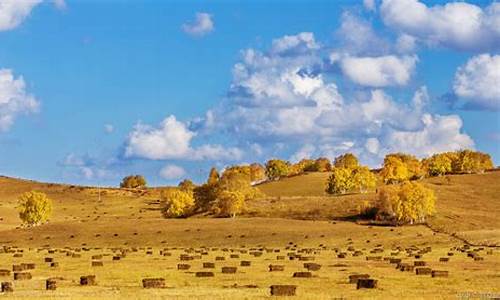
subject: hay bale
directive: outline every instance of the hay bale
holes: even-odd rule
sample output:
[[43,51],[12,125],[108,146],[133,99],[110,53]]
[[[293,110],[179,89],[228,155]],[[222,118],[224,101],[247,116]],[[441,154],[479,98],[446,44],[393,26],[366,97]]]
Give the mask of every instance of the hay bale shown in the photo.
[[295,296],[296,294],[296,290],[297,286],[295,285],[273,285],[271,286],[270,287],[270,292],[272,296]]
[[214,273],[212,272],[207,272],[201,271],[203,272],[197,272],[195,273],[196,277],[214,277]]
[[319,271],[321,269],[321,265],[316,263],[305,263],[303,264],[304,268],[305,268],[309,271]]
[[371,276],[367,274],[352,274],[354,275],[349,275],[349,283],[353,283],[357,284],[358,280],[361,279],[367,279]]
[[101,255],[94,255],[90,258],[93,260],[101,260],[103,256]]
[[14,280],[28,280],[32,279],[32,277],[31,273],[27,272],[15,272],[14,275]]
[[53,258],[51,257],[45,257],[44,260],[47,264],[48,263],[53,262]]
[[221,256],[217,256],[215,259],[217,261],[225,261],[225,257]]
[[382,256],[366,256],[366,260],[369,261],[380,261],[382,260]]
[[59,267],[59,263],[57,262],[52,262],[51,264],[50,262],[50,267],[55,268]]
[[277,255],[276,260],[285,260],[285,256],[278,256]]
[[101,267],[103,266],[103,262],[101,261],[92,261],[91,266],[94,267]]
[[7,269],[0,269],[0,276],[9,276],[11,275],[11,271]]
[[240,266],[244,267],[248,267],[251,266],[251,261],[241,261],[240,264]]
[[232,254],[231,253],[230,258],[232,258],[236,259],[240,257],[238,254]]
[[12,267],[12,271],[15,272],[20,272],[24,270],[24,268],[20,265],[13,265]]
[[432,271],[432,269],[427,267],[420,267],[415,269],[416,275],[431,275]]
[[181,254],[180,256],[180,260],[183,261],[189,261],[195,259],[191,256],[186,254]]
[[56,290],[57,288],[57,283],[55,279],[47,279],[46,282],[46,290]]
[[474,261],[483,261],[484,259],[484,257],[476,256],[474,257]]
[[237,267],[233,267],[225,266],[227,267],[222,267],[222,273],[225,274],[232,274],[236,273],[237,269]]
[[299,256],[299,261],[314,261],[315,259],[315,257],[313,256],[301,256],[300,258]]
[[337,258],[344,259],[342,258],[346,258],[347,254],[345,253],[339,253],[337,256]]
[[112,260],[114,261],[118,261],[121,260],[121,256],[113,256]]
[[310,278],[312,277],[312,273],[310,272],[295,272],[293,275],[294,278]]
[[414,270],[414,266],[407,263],[399,263],[396,268],[400,270],[400,271],[413,272]]
[[36,264],[34,263],[22,263],[21,266],[24,270],[34,270],[36,266]]
[[449,257],[441,257],[440,259],[439,257],[439,262],[448,262],[449,261]]
[[400,258],[390,258],[389,261],[390,264],[398,264],[403,260]]
[[364,278],[357,280],[357,289],[367,288],[369,289],[376,288],[377,286],[378,281],[374,279]]
[[204,262],[203,264],[203,268],[215,268],[215,263],[209,262]]
[[1,292],[4,293],[12,292],[14,291],[13,286],[11,282],[2,282],[1,285]]
[[178,270],[189,270],[191,266],[188,264],[178,264],[177,267]]
[[96,278],[96,276],[94,275],[88,275],[84,276],[81,276],[80,279],[80,285],[85,286],[92,286],[97,285]]
[[448,271],[444,271],[434,270],[431,272],[431,276],[434,277],[448,277]]
[[163,278],[146,278],[142,280],[143,289],[144,288],[165,288],[165,279]]
[[270,264],[269,267],[269,272],[282,271],[284,271],[285,267],[284,265],[274,265]]
[[426,266],[426,262],[424,261],[414,261],[414,266]]

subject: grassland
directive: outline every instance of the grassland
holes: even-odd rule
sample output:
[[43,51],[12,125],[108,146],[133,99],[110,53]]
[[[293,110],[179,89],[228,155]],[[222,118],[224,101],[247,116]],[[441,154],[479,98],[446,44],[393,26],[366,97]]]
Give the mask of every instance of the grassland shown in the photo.
[[[424,183],[436,190],[438,212],[426,226],[386,227],[361,225],[347,219],[357,214],[357,205],[375,199],[375,193],[335,197],[322,194],[326,173],[314,173],[258,186],[267,196],[249,203],[245,215],[235,219],[220,219],[197,216],[188,219],[168,220],[160,218],[158,202],[160,190],[132,191],[116,189],[102,189],[100,198],[96,188],[48,184],[0,177],[0,248],[9,251],[0,254],[0,269],[12,269],[12,265],[31,262],[37,264],[31,280],[13,281],[11,277],[0,277],[0,281],[14,282],[15,293],[9,295],[0,293],[0,297],[14,297],[19,299],[46,298],[161,298],[260,299],[269,297],[269,286],[273,284],[293,284],[298,286],[297,299],[365,298],[385,299],[389,298],[450,299],[464,292],[489,292],[500,294],[500,198],[500,171],[485,174],[453,176],[428,179]],[[49,223],[33,228],[20,228],[15,208],[19,193],[34,189],[47,193],[54,203],[54,213]],[[367,261],[365,256],[400,257],[405,263],[423,259],[432,269],[449,271],[449,278],[435,278],[399,271],[387,261]],[[292,273],[305,270],[301,260],[277,260],[277,256],[290,253],[314,257],[314,262],[322,265],[313,278],[293,278]],[[355,285],[348,283],[348,276],[355,273],[367,273],[380,282],[375,290],[356,290]],[[141,280],[148,277],[165,277],[167,289],[142,289]],[[492,247],[471,246],[483,260],[476,260],[455,249],[464,245],[463,239],[474,244],[497,245]],[[215,262],[214,278],[196,278],[194,272],[203,270],[202,262]],[[188,271],[176,270],[180,254],[196,255]],[[98,286],[79,287],[79,276],[96,274]],[[58,290],[45,292],[44,283],[48,277],[58,277]],[[415,258],[416,250],[410,254],[403,250],[413,248],[432,247],[432,251]],[[91,267],[92,255],[102,255],[103,267]],[[221,274],[221,266],[237,266],[237,274]],[[284,272],[268,272],[268,264],[285,265]],[[44,262],[44,257],[52,257],[60,265],[54,269]],[[439,262],[439,257],[445,257],[452,251],[449,263]],[[240,260],[251,261],[251,267],[239,267]],[[364,253],[354,257],[349,246]],[[346,259],[336,257],[339,252],[347,253]],[[126,253],[118,262],[111,257]],[[215,256],[225,256],[225,261],[216,261]],[[258,257],[250,255],[251,251],[263,253]],[[238,253],[240,258],[230,258],[230,254]],[[369,253],[375,249],[383,249],[381,253]],[[171,256],[159,255],[167,251]]]

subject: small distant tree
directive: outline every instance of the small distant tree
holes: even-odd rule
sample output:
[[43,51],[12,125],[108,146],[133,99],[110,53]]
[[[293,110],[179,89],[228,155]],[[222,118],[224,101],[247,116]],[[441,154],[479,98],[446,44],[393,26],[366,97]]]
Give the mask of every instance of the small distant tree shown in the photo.
[[352,190],[354,186],[354,183],[351,176],[352,170],[347,168],[333,168],[332,173],[327,181],[326,192],[330,194],[344,194]]
[[192,192],[196,186],[190,179],[185,179],[179,183],[178,186],[182,191],[189,192],[189,191]]
[[193,210],[194,206],[194,202],[193,193],[189,191],[177,190],[170,190],[162,194],[161,205],[161,211],[164,217],[169,218],[175,218],[184,217],[190,214]]
[[214,167],[212,167],[209,173],[208,179],[207,180],[207,184],[212,185],[217,183],[220,177],[218,172],[216,168]]
[[40,192],[32,191],[23,193],[19,198],[18,208],[19,216],[23,223],[29,226],[35,226],[40,224],[48,220],[51,215],[52,211],[52,203],[46,194]]
[[147,183],[145,179],[142,175],[131,175],[124,178],[123,178],[121,184],[120,182],[120,187],[123,188],[142,188],[146,187]]
[[439,176],[444,175],[451,172],[452,170],[452,161],[449,156],[445,153],[440,153],[442,154],[436,154],[424,160],[424,163],[426,167],[429,176]]
[[219,216],[224,217],[231,217],[233,218],[243,210],[245,202],[245,194],[239,191],[222,190],[219,194],[214,204],[213,209],[214,213]]
[[316,159],[313,165],[316,172],[326,172],[331,171],[332,168],[331,163],[329,159],[324,157],[323,157]]
[[380,189],[378,196],[378,214],[379,218],[387,220],[392,220],[399,224],[403,224],[407,223],[412,224],[425,222],[427,217],[431,215],[435,212],[435,204],[436,198],[432,189],[425,188],[421,183],[407,181],[400,185],[385,186]]
[[357,158],[354,154],[350,153],[346,153],[335,158],[334,162],[334,166],[337,168],[349,168],[353,169],[359,166],[359,162]]
[[265,169],[261,164],[257,163],[253,163],[248,167],[250,167],[250,171],[251,181],[254,182],[261,181],[266,179]]
[[380,175],[385,184],[389,183],[390,184],[399,183],[409,179],[410,178],[410,174],[408,170],[407,165],[399,158],[395,156],[391,155],[387,155],[384,159],[384,164],[382,170],[380,171]]
[[285,161],[277,159],[271,159],[273,160],[269,160],[266,164],[266,176],[271,180],[275,180],[288,175],[289,173],[289,163]]

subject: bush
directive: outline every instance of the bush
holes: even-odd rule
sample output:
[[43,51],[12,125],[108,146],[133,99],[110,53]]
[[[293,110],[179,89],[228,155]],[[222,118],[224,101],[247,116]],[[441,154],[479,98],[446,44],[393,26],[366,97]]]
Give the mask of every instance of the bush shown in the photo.
[[124,178],[123,178],[121,184],[120,182],[120,187],[123,188],[142,188],[146,187],[147,183],[145,179],[142,175],[131,175]]
[[426,218],[435,212],[435,204],[436,198],[432,189],[425,188],[421,183],[407,181],[400,185],[385,186],[380,189],[378,196],[378,204],[377,206],[379,219],[394,221],[398,224],[403,224],[408,223],[412,224],[425,222]]
[[33,191],[29,192],[26,192],[21,195],[19,199],[18,209],[19,211],[19,216],[23,223],[31,226],[38,225],[48,220],[52,212],[52,203],[50,199],[44,193]]
[[193,193],[189,191],[176,190],[172,190],[163,193],[161,201],[161,211],[163,216],[167,218],[175,218],[188,216],[193,210],[194,206],[194,202]]
[[289,170],[290,164],[287,162],[282,160],[276,159],[271,159],[273,160],[269,160],[266,164],[266,176],[271,180],[275,180],[288,175],[289,174]]

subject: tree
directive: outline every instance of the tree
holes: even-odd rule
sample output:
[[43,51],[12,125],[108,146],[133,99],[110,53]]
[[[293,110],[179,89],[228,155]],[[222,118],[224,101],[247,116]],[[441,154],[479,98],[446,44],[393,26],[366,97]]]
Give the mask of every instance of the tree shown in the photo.
[[410,178],[408,169],[406,164],[399,158],[393,155],[387,155],[384,159],[384,164],[382,170],[381,169],[380,174],[385,184],[399,183],[406,180]]
[[229,216],[233,218],[243,210],[245,201],[245,196],[241,191],[222,190],[219,194],[214,204],[213,209],[214,213],[219,216],[224,217],[229,217]]
[[436,198],[432,189],[425,188],[421,183],[407,181],[400,185],[386,186],[381,188],[378,195],[378,216],[383,219],[393,220],[400,224],[408,223],[412,224],[425,222],[426,218],[435,212],[435,204]]
[[190,214],[193,210],[194,206],[194,202],[193,193],[188,191],[179,190],[171,190],[163,193],[161,201],[161,211],[164,217],[169,218],[173,218],[184,217]]
[[365,193],[369,190],[375,188],[377,183],[377,179],[375,175],[371,172],[369,168],[365,166],[360,166],[353,169],[352,170],[351,176],[353,183],[353,187],[360,192]]
[[250,173],[251,181],[253,182],[257,182],[262,181],[266,179],[265,169],[261,164],[257,163],[252,163],[250,166]]
[[351,153],[346,153],[335,158],[334,162],[334,166],[337,168],[349,168],[353,169],[359,166],[359,162],[356,156]]
[[186,192],[190,191],[192,192],[196,186],[190,179],[185,179],[179,183],[178,186],[181,190]]
[[266,176],[271,180],[275,180],[281,178],[279,177],[287,176],[289,173],[289,163],[282,160],[276,159],[271,159],[273,160],[269,160],[266,164]]
[[351,177],[352,170],[347,168],[333,168],[332,173],[328,179],[327,182],[326,192],[330,194],[344,194],[352,190],[354,186],[354,182],[352,180],[352,175]]
[[326,172],[331,171],[332,167],[331,168],[331,163],[329,159],[324,157],[323,157],[316,159],[314,163],[314,168],[316,172]]
[[23,193],[19,198],[19,202],[18,206],[19,216],[23,223],[29,226],[33,226],[38,225],[48,220],[52,212],[52,203],[50,199],[44,193],[33,191]]
[[121,184],[120,182],[120,187],[123,188],[142,188],[146,187],[147,184],[145,178],[141,175],[131,175],[123,178]]
[[493,168],[493,163],[489,154],[484,153],[475,151],[467,150],[463,150],[455,153],[455,157],[456,159],[452,161],[452,168],[454,173],[483,173],[485,170]]
[[217,196],[217,184],[211,184],[205,183],[204,185],[198,186],[193,189],[194,200],[195,204],[195,209],[198,211],[207,211],[211,207],[212,203],[216,200]]
[[440,154],[436,154],[424,160],[424,163],[428,172],[429,176],[439,176],[444,175],[451,172],[452,170],[452,161],[446,153],[442,153]]
[[207,180],[207,184],[212,185],[217,183],[220,177],[218,172],[216,168],[214,167],[212,167],[209,173],[209,176]]
[[406,166],[408,173],[408,180],[415,179],[420,179],[426,175],[426,173],[419,159],[412,155],[403,153],[391,153],[393,154],[389,154],[385,157],[392,157],[401,160]]

